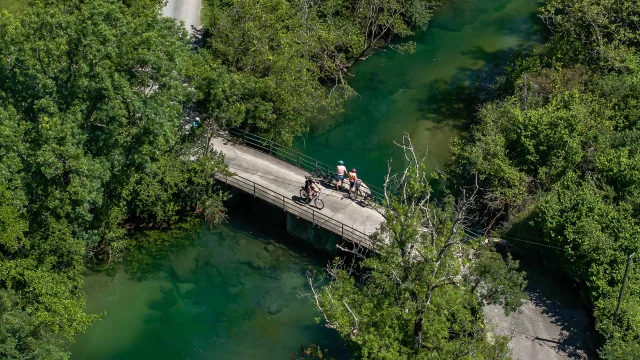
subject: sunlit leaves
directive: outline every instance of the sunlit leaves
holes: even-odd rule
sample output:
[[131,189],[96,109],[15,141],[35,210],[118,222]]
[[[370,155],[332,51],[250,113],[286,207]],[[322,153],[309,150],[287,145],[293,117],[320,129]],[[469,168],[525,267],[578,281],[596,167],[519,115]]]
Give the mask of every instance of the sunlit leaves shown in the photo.
[[192,51],[186,34],[179,24],[160,15],[157,0],[126,2],[102,0],[98,1],[34,1],[29,10],[18,18],[0,14],[0,285],[2,301],[11,303],[0,315],[23,319],[23,326],[0,329],[0,358],[16,358],[15,351],[24,351],[20,358],[66,358],[64,351],[55,348],[65,344],[50,339],[70,338],[85,330],[94,318],[84,313],[82,285],[85,259],[92,264],[113,261],[119,257],[126,225],[169,226],[181,213],[196,212],[200,201],[206,199],[207,216],[213,221],[223,219],[221,199],[226,198],[214,184],[213,174],[224,169],[221,156],[213,152],[199,160],[193,144],[182,128],[183,108],[192,94],[183,76]]

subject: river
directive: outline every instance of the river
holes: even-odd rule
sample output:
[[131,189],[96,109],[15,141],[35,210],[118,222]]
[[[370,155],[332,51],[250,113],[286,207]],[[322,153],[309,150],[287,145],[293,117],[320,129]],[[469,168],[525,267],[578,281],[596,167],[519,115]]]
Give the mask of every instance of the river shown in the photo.
[[[242,195],[231,202],[229,222],[213,229],[169,233],[170,239],[128,256],[121,266],[108,273],[89,273],[85,280],[87,311],[106,315],[77,338],[71,349],[74,359],[285,359],[301,345],[317,343],[339,356],[343,351],[336,334],[316,323],[317,314],[308,298],[299,295],[305,288],[305,272],[308,267],[322,267],[328,259],[299,246],[281,230],[284,226],[278,216],[266,206]],[[345,112],[330,118],[318,118],[312,122],[309,133],[297,141],[295,147],[329,164],[341,159],[350,167],[357,167],[362,178],[380,186],[386,169],[386,160],[390,158],[402,163],[402,154],[393,141],[400,140],[404,132],[409,132],[418,152],[428,151],[427,164],[433,170],[447,160],[449,141],[466,130],[477,107],[477,101],[490,92],[486,86],[498,73],[514,49],[537,49],[541,44],[540,25],[535,16],[537,2],[525,0],[454,0],[450,5],[438,12],[428,30],[417,34],[410,39],[417,43],[416,54],[402,54],[389,50],[374,55],[354,66],[352,85],[359,95],[348,103]]]
[[315,319],[318,315],[305,295],[307,269],[324,266],[330,258],[310,251],[285,234],[282,214],[246,195],[238,194],[229,205],[230,218],[228,222],[213,229],[204,228],[191,231],[174,231],[162,236],[149,236],[142,249],[132,254],[112,273],[94,273],[86,276],[87,310],[92,313],[106,313],[105,317],[91,326],[87,332],[78,336],[72,347],[73,359],[172,359],[286,359],[301,346],[316,343],[338,355],[342,352],[338,335],[317,324]]
[[317,118],[311,123],[309,132],[295,142],[295,148],[329,165],[343,159],[348,168],[356,167],[360,178],[377,186],[381,185],[387,170],[386,160],[393,158],[396,169],[402,165],[404,158],[401,149],[393,142],[400,142],[405,132],[409,134],[419,156],[428,152],[426,159],[427,166],[432,170],[442,166],[448,158],[448,146],[451,139],[466,131],[477,109],[478,100],[491,95],[489,85],[501,73],[508,58],[515,50],[538,51],[542,49],[542,25],[535,12],[540,3],[529,0],[455,0],[434,17],[428,30],[407,39],[417,43],[415,54],[402,54],[389,49],[358,63],[350,70],[354,76],[350,83],[359,95],[347,104],[345,112],[331,118]]

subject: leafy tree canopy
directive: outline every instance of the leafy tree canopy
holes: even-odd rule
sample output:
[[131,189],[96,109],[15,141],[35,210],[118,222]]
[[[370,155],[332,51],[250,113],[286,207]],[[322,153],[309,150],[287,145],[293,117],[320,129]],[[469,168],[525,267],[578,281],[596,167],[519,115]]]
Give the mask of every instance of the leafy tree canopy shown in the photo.
[[637,1],[629,0],[546,0],[542,12],[542,17],[555,35],[551,42],[552,47],[558,58],[567,60],[571,62],[587,62],[604,71],[630,69],[639,70],[640,60],[637,55],[637,51],[640,44],[640,5]]
[[183,29],[172,20],[160,16],[159,1],[123,2],[114,0],[86,1],[33,1],[28,11],[18,17],[5,13],[0,14],[0,315],[3,327],[0,331],[0,358],[67,358],[61,341],[85,329],[95,317],[85,314],[82,287],[84,261],[108,261],[119,255],[126,224],[163,226],[176,220],[182,210],[200,211],[215,221],[224,216],[221,207],[222,194],[213,185],[213,173],[224,169],[221,157],[214,152],[204,153],[194,146],[193,136],[185,136],[182,123],[183,105],[193,97],[183,77],[190,55],[189,39]]
[[[208,0],[204,20],[207,52],[202,52],[195,68],[197,78],[202,71],[202,82],[197,86],[200,106],[205,112],[206,120],[222,126],[240,126],[250,128],[283,143],[290,143],[293,137],[304,132],[310,117],[340,111],[344,101],[355,94],[348,84],[348,70],[354,61],[364,58],[384,45],[394,36],[409,36],[414,28],[425,28],[440,1],[417,0]],[[236,103],[231,109],[219,106],[225,103]],[[401,51],[413,48],[406,45],[395,47]],[[221,76],[229,79],[220,83]]]
[[[517,272],[518,264],[509,257],[505,260],[490,248],[483,246],[467,236],[465,230],[470,220],[467,215],[475,201],[474,190],[457,201],[447,196],[440,205],[431,200],[431,189],[423,166],[414,161],[401,177],[390,179],[396,195],[387,197],[384,210],[385,221],[378,235],[376,253],[362,261],[358,267],[346,265],[345,260],[339,259],[327,270],[331,280],[326,287],[317,290],[311,280],[314,299],[328,326],[333,328],[353,344],[359,357],[365,359],[503,359],[508,357],[508,339],[496,336],[491,342],[486,340],[490,329],[485,325],[482,308],[486,304],[501,304],[508,314],[523,305],[525,281],[522,273]],[[357,279],[352,272],[359,268]]]
[[628,256],[640,250],[640,131],[639,115],[640,71],[636,64],[640,33],[637,26],[638,6],[636,1],[562,1],[548,0],[540,12],[553,31],[549,56],[535,57],[520,56],[508,66],[507,77],[499,84],[507,96],[481,107],[478,124],[467,139],[455,142],[453,148],[454,158],[448,171],[454,188],[473,182],[466,174],[477,172],[479,176],[482,224],[507,236],[529,239],[562,248],[566,251],[537,249],[550,264],[586,286],[596,319],[596,327],[606,340],[600,354],[607,359],[629,359],[638,357],[640,303],[638,299],[640,280],[636,264],[631,267],[626,294],[616,317],[615,310]]

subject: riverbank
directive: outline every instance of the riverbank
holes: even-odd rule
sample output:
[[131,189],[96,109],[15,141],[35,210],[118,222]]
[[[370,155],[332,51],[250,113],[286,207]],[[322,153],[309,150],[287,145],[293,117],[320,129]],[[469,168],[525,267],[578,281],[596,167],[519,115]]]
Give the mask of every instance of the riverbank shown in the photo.
[[[309,247],[305,242],[287,235],[285,217],[271,206],[250,196],[239,193],[228,204],[230,221],[213,230],[204,228],[162,241],[174,244],[161,250],[148,248],[127,256],[122,266],[113,274],[89,274],[84,282],[89,304],[87,310],[94,313],[106,312],[106,317],[92,326],[72,347],[73,359],[166,359],[187,358],[262,359],[285,358],[299,347],[314,343],[331,350],[333,356],[345,355],[344,350],[336,333],[314,320],[320,316],[309,299],[300,295],[308,291],[305,274],[308,267],[320,270],[333,257]],[[589,349],[590,322],[586,313],[563,286],[525,263],[529,283],[528,292],[530,299],[519,313],[504,317],[500,308],[491,306],[485,308],[486,321],[497,325],[496,333],[512,336],[510,344],[515,359],[585,359]]]

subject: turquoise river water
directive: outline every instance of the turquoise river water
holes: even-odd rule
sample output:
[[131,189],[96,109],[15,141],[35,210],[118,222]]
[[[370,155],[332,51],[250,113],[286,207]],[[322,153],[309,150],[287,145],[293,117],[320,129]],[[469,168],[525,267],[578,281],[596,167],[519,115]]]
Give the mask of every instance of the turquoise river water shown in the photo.
[[[285,359],[301,345],[317,343],[340,356],[343,350],[336,334],[316,323],[317,313],[308,298],[299,295],[306,290],[305,272],[310,267],[321,267],[329,260],[320,254],[311,254],[283,232],[282,216],[249,198],[238,196],[230,206],[231,221],[217,228],[173,234],[171,251],[149,251],[124,260],[124,265],[109,274],[88,274],[85,281],[89,312],[107,314],[78,337],[72,347],[73,359],[256,359]],[[477,103],[488,91],[484,85],[492,80],[515,49],[537,49],[541,43],[540,26],[535,15],[538,2],[526,0],[454,0],[450,5],[438,12],[428,30],[411,37],[417,44],[416,54],[400,54],[392,50],[379,53],[356,65],[352,70],[354,77],[350,83],[360,95],[349,102],[345,112],[332,118],[317,119],[311,125],[311,131],[294,144],[300,150],[327,163],[343,159],[349,167],[357,167],[362,178],[379,185],[386,170],[386,160],[393,158],[402,163],[402,153],[394,144],[407,131],[419,152],[429,151],[428,166],[433,169],[443,164],[447,159],[449,141],[466,130],[477,107]]]
[[358,63],[350,70],[355,77],[350,82],[358,94],[347,106],[344,112],[332,118],[319,118],[312,122],[309,133],[295,142],[295,148],[329,165],[343,159],[348,168],[356,167],[361,179],[380,187],[387,170],[386,160],[394,159],[396,169],[402,166],[404,159],[402,151],[394,142],[401,142],[404,133],[409,134],[420,158],[427,152],[426,163],[431,170],[442,166],[448,158],[448,146],[451,139],[467,130],[470,120],[477,111],[478,101],[490,94],[489,85],[502,70],[510,55],[516,50],[539,51],[543,40],[542,25],[536,14],[540,2],[528,0],[453,0],[449,6],[437,13],[426,32],[419,33],[409,39],[417,43],[415,54],[402,54],[389,49]]
[[253,198],[238,194],[229,206],[231,217],[229,222],[215,228],[173,233],[170,240],[155,237],[156,246],[131,255],[114,274],[94,273],[85,278],[85,288],[88,298],[87,311],[94,313],[106,313],[104,319],[93,324],[87,332],[78,336],[72,347],[73,359],[286,359],[301,346],[315,343],[340,354],[340,343],[337,335],[316,323],[317,314],[306,295],[306,270],[323,266],[330,259],[317,254],[304,254],[307,250],[285,235],[282,212],[273,212],[269,205],[254,202]]

